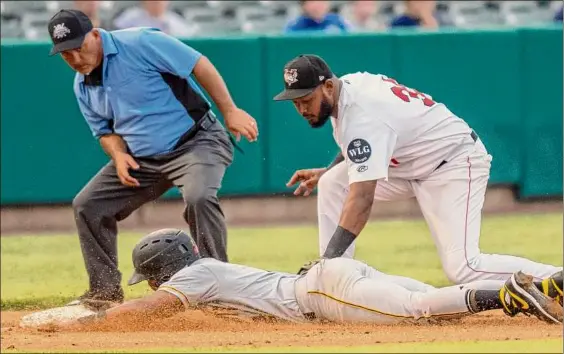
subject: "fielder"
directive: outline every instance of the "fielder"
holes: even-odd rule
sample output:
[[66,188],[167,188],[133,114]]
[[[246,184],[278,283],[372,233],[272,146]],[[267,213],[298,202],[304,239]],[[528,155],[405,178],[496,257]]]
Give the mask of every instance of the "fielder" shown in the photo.
[[[301,182],[294,194],[308,196],[318,186],[319,251],[323,258],[345,257],[352,258],[354,254],[354,241],[361,232],[368,220],[373,200],[388,201],[416,198],[430,230],[448,280],[458,284],[482,280],[507,280],[514,272],[522,271],[539,279],[547,278],[563,268],[538,263],[519,257],[481,253],[479,247],[481,213],[490,172],[491,157],[475,132],[444,105],[426,94],[405,86],[386,76],[360,72],[337,78],[322,58],[312,55],[301,55],[286,64],[284,71],[285,90],[273,100],[292,100],[297,110],[313,128],[319,128],[330,120],[333,127],[333,136],[341,151],[329,167],[297,171],[289,181],[288,186]],[[555,297],[560,295],[546,283],[541,290]]]
[[[345,258],[323,260],[312,267],[306,274],[300,275],[268,271],[219,261],[212,258],[200,258],[198,249],[192,238],[185,232],[175,229],[162,229],[146,235],[134,247],[132,255],[135,272],[129,281],[130,285],[146,280],[155,292],[143,298],[130,301],[108,309],[102,309],[95,314],[81,318],[78,323],[98,322],[123,326],[126,322],[134,324],[142,320],[171,316],[188,308],[199,308],[211,305],[215,307],[239,312],[243,315],[275,318],[295,322],[307,322],[315,319],[336,322],[368,322],[378,324],[390,324],[435,318],[447,319],[495,309],[503,309],[509,315],[520,313],[532,315],[550,323],[562,323],[562,307],[557,302],[540,292],[532,283],[532,277],[519,272],[513,275],[505,282],[498,280],[477,282],[438,289],[412,279],[384,274],[356,260]],[[558,285],[562,288],[561,273]]]

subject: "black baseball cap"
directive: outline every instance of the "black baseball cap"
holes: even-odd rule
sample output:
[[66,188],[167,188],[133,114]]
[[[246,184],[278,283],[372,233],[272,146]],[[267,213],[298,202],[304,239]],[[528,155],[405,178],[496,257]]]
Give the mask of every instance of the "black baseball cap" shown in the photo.
[[92,23],[88,16],[81,11],[72,9],[70,10],[62,9],[52,17],[49,22],[48,27],[49,34],[54,45],[51,50],[49,55],[53,55],[63,51],[80,48],[87,33],[93,29]]
[[284,74],[285,90],[280,93],[273,98],[276,101],[291,100],[306,96],[312,92],[320,85],[333,76],[333,73],[327,64],[321,57],[314,55],[300,55],[287,63],[284,68]]

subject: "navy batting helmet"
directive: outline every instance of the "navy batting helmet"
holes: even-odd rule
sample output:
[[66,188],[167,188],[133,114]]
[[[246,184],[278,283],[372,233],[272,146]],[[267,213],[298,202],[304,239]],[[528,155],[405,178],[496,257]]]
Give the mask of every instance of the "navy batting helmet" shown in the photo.
[[158,286],[169,279],[173,275],[184,267],[189,265],[201,258],[197,247],[191,236],[179,229],[161,229],[153,232],[143,237],[135,246],[132,253],[132,258],[135,270],[132,276],[128,282],[129,286],[145,280],[153,280]]

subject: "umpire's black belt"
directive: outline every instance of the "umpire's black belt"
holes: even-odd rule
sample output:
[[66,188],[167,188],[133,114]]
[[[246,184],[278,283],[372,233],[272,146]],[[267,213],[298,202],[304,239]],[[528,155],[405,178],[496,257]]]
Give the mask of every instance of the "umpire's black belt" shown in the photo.
[[[476,143],[479,138],[476,132],[472,130],[470,134],[471,137],[475,143]],[[435,171],[439,169],[441,167],[449,161],[443,160],[437,167],[435,170]]]
[[[214,113],[210,110],[192,126],[185,134],[181,136],[174,148],[174,150],[179,148],[194,137],[202,129],[206,130],[210,127],[216,123],[217,119]],[[243,151],[237,144],[235,140],[232,135],[228,133],[229,138],[233,146],[243,154]]]
[[207,129],[212,126],[216,122],[217,118],[215,116],[212,111],[208,111],[199,119],[196,122],[186,133],[182,135],[176,144],[174,150],[180,147],[190,140],[202,129]]

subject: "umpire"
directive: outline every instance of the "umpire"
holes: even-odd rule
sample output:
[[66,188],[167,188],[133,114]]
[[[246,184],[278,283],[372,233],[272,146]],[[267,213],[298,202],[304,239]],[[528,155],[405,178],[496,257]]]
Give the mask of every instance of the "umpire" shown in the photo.
[[89,278],[89,290],[76,301],[91,300],[123,302],[123,294],[117,256],[117,221],[121,221],[145,203],[156,199],[173,186],[180,187],[185,204],[184,217],[202,255],[227,262],[226,243],[227,234],[224,217],[217,196],[226,168],[231,164],[233,156],[233,144],[228,133],[210,109],[210,105],[192,75],[211,97],[223,115],[227,127],[239,140],[242,135],[250,141],[256,141],[258,134],[256,120],[235,105],[222,78],[210,61],[201,53],[156,29],[148,28],[134,28],[110,32],[94,27],[86,14],[76,10],[61,10],[49,21],[48,28],[53,45],[50,55],[60,53],[65,62],[75,71],[74,90],[79,107],[92,132],[111,159],[88,183],[73,200],[73,207],[82,251]]

